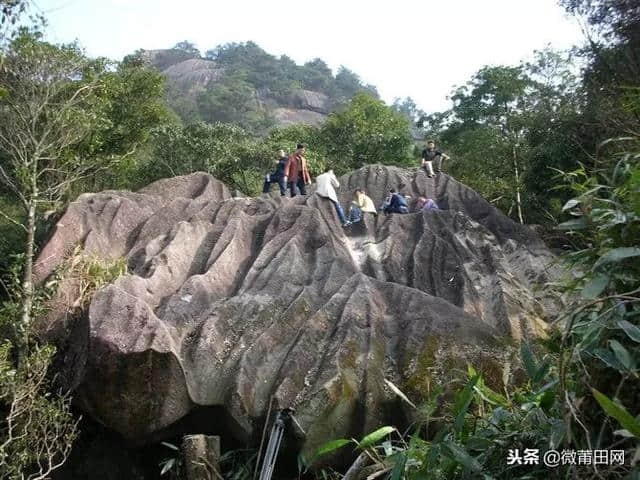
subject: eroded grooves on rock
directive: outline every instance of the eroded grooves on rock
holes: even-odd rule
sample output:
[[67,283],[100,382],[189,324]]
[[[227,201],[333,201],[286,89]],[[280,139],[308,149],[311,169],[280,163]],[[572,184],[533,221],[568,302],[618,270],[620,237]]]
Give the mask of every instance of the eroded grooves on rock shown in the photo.
[[[42,280],[80,243],[89,253],[108,258],[126,256],[130,272],[95,294],[87,315],[75,328],[88,330],[88,340],[70,345],[65,363],[71,371],[77,399],[88,413],[134,442],[150,441],[177,423],[198,406],[220,406],[226,414],[211,419],[207,431],[232,424],[238,437],[255,435],[253,420],[264,416],[272,394],[278,407],[293,406],[307,434],[305,449],[330,438],[356,436],[390,419],[396,399],[383,381],[389,379],[418,399],[426,387],[469,361],[492,367],[508,354],[502,342],[542,333],[545,314],[555,307],[536,287],[550,278],[546,268],[553,257],[532,232],[508,219],[467,187],[444,175],[429,180],[421,171],[371,165],[342,178],[341,199],[346,206],[356,186],[365,189],[378,205],[389,187],[400,188],[412,196],[430,196],[448,211],[372,217],[345,230],[340,226],[331,203],[314,195],[283,199],[279,197],[233,198],[228,188],[205,173],[159,181],[137,193],[117,192],[86,194],[70,205],[40,257],[36,271]],[[56,339],[64,329],[64,308],[53,308],[46,329]]]

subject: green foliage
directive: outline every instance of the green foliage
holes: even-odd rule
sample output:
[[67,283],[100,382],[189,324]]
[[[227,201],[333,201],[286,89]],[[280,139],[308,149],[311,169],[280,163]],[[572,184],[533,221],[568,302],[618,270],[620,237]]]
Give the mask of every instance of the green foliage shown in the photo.
[[[21,480],[25,478],[36,479],[50,478],[51,472],[61,466],[69,455],[73,443],[78,434],[77,421],[72,415],[69,395],[55,389],[50,369],[55,353],[54,347],[36,342],[30,326],[21,324],[22,297],[20,281],[24,259],[22,255],[15,258],[10,270],[1,283],[7,287],[9,297],[0,304],[0,477],[10,479]],[[35,291],[33,307],[34,316],[39,317],[45,313],[47,303],[58,284],[53,280]],[[22,341],[26,336],[27,342]]]
[[228,451],[221,455],[220,459],[220,463],[222,474],[225,479],[240,480],[250,480],[254,478],[254,473],[258,456],[256,450],[250,449],[238,449]]
[[200,117],[205,121],[211,123],[219,122],[236,124],[254,132],[263,132],[275,123],[267,111],[259,104],[254,87],[247,80],[248,74],[243,70],[234,72],[226,72],[221,81],[211,84],[198,98]]
[[[431,403],[436,405],[439,415],[437,424],[427,420],[416,426],[414,433],[407,438],[392,427],[384,427],[366,436],[360,443],[362,447],[365,439],[375,436],[375,441],[367,445],[367,451],[374,460],[374,466],[380,474],[387,473],[387,478],[447,479],[468,478],[472,473],[489,478],[520,478],[525,473],[534,478],[545,470],[545,466],[510,466],[506,461],[509,449],[537,448],[544,450],[549,449],[549,437],[562,430],[562,422],[552,415],[555,411],[545,393],[552,390],[548,384],[540,388],[530,383],[517,387],[512,387],[507,377],[504,395],[491,389],[484,381],[482,374],[469,367],[468,376],[453,396],[445,394],[442,388],[434,392]],[[345,445],[344,441],[327,443],[318,450],[324,454],[328,454]],[[380,443],[383,437],[394,432],[396,438]],[[435,425],[438,431],[431,431]]]
[[368,164],[380,163],[390,165],[410,165],[410,150],[412,146],[412,140],[407,119],[380,101],[364,93],[358,93],[349,103],[344,110],[330,115],[322,129],[321,133],[330,163],[339,175]]
[[260,192],[264,174],[272,170],[277,151],[282,149],[291,154],[299,142],[305,144],[311,175],[316,176],[332,167],[340,175],[362,164],[379,162],[394,164],[397,160],[408,162],[408,150],[411,142],[405,118],[379,101],[359,93],[344,111],[331,117],[326,126],[320,129],[306,125],[297,125],[273,129],[263,138],[254,138],[244,129],[233,124],[221,123],[210,124],[199,122],[185,126],[169,125],[156,130],[154,137],[153,149],[148,162],[141,166],[141,175],[148,182],[161,178],[201,171],[209,173],[230,186],[252,196]]
[[111,283],[119,277],[127,273],[127,265],[126,260],[122,258],[110,261],[101,259],[95,256],[88,255],[82,252],[80,248],[76,248],[72,255],[63,265],[61,270],[56,274],[71,282],[77,290],[78,296],[70,306],[73,309],[78,309],[83,310],[87,308],[95,292],[104,286]]
[[160,476],[163,478],[179,479],[184,478],[184,462],[183,455],[179,447],[169,442],[161,442],[162,445],[171,450],[171,455],[161,460],[159,464],[160,470]]
[[307,157],[310,173],[314,177],[325,172],[330,166],[326,157],[326,146],[323,142],[322,134],[321,130],[313,126],[300,124],[272,129],[266,137],[258,143],[262,158],[270,158],[274,157],[274,153],[281,149],[288,153],[294,152],[298,143],[303,143],[306,147],[305,157]]
[[549,49],[535,53],[533,61],[516,66],[490,66],[479,70],[467,84],[456,89],[452,95],[453,107],[448,111],[421,117],[426,127],[426,136],[439,138],[443,148],[450,152],[455,161],[448,166],[448,171],[455,177],[476,190],[515,219],[520,220],[518,209],[518,193],[524,220],[528,222],[554,222],[561,213],[558,206],[568,199],[566,193],[557,191],[550,195],[549,191],[556,183],[554,168],[574,168],[576,156],[582,153],[576,138],[578,134],[579,97],[577,93],[577,83],[567,55]]
[[632,435],[640,439],[640,421],[636,420],[623,406],[612,400],[594,388],[592,390],[593,395],[607,415],[614,418]]
[[358,442],[357,441],[358,448],[364,449],[376,445],[383,439],[389,435],[393,432],[396,431],[395,427],[386,426],[378,429],[368,434],[364,437]]
[[[35,170],[37,177],[38,196],[45,208],[58,208],[75,183],[82,184],[84,190],[102,186],[94,174],[115,164],[149,139],[151,129],[168,121],[168,113],[162,101],[164,86],[162,77],[132,57],[113,70],[114,65],[103,59],[89,60],[77,45],[53,45],[41,40],[41,33],[22,30],[5,51],[5,67],[0,74],[0,83],[9,92],[4,100],[0,99],[0,155],[6,159],[3,167],[6,174],[0,180],[8,192],[24,204],[28,203]],[[25,150],[14,140],[18,133],[34,139]]]
[[144,167],[149,180],[203,171],[211,174],[231,187],[249,194],[257,194],[260,190],[264,173],[270,169],[271,165],[267,158],[260,157],[257,143],[246,131],[235,125],[218,123],[214,124],[196,123],[184,127],[178,126],[166,126],[156,131],[154,138],[154,150],[152,162]]
[[51,346],[34,346],[17,368],[14,363],[15,350],[9,341],[0,344],[0,406],[3,413],[0,423],[0,476],[9,480],[21,480],[25,478],[38,479],[49,478],[50,473],[61,466],[67,458],[77,434],[77,423],[70,411],[70,397],[63,395],[51,395],[47,373],[55,351]]

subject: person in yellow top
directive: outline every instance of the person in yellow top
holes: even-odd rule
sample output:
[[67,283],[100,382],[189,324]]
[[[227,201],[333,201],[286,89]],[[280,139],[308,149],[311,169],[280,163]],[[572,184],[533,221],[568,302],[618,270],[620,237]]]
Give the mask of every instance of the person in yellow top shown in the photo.
[[363,214],[366,213],[377,215],[375,205],[371,198],[365,194],[365,192],[361,189],[356,189],[354,193],[354,198],[351,204],[349,212],[349,221],[353,223],[358,222],[363,219]]

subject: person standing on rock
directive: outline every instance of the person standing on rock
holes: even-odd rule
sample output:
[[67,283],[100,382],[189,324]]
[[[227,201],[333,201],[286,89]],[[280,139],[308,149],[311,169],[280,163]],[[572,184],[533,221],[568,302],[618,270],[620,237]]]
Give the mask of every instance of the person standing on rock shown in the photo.
[[311,185],[311,177],[308,170],[306,158],[304,157],[305,147],[303,144],[298,144],[294,154],[290,155],[285,169],[285,181],[287,181],[290,191],[291,197],[296,196],[297,192],[302,195],[306,195],[306,185]]
[[265,181],[263,187],[263,193],[269,193],[271,188],[271,183],[276,183],[279,185],[281,197],[286,195],[286,190],[285,169],[287,165],[288,161],[288,157],[283,150],[279,150],[278,154],[278,158],[276,161],[277,166],[275,172],[265,176]]
[[352,222],[347,221],[342,207],[338,200],[335,188],[339,188],[340,185],[332,169],[316,177],[316,193],[320,196],[328,199],[333,203],[340,221],[343,227],[350,225]]
[[432,139],[427,142],[426,148],[422,152],[422,166],[426,171],[428,176],[431,177],[435,176],[434,169],[435,165],[435,172],[439,173],[441,172],[442,164],[443,160],[450,158],[445,154],[435,148],[435,143]]
[[354,193],[354,199],[351,204],[349,212],[349,222],[354,223],[358,222],[361,220],[364,213],[371,213],[376,216],[377,214],[374,203],[370,197],[366,195],[362,189],[356,189]]

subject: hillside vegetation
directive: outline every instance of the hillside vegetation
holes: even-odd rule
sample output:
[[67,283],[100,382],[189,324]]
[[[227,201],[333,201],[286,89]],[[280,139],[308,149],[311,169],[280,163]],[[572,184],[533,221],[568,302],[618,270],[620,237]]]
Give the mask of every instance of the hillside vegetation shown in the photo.
[[189,41],[183,41],[168,50],[140,51],[135,54],[147,60],[167,77],[168,84],[167,102],[184,122],[198,121],[235,123],[255,133],[261,133],[274,126],[301,123],[319,126],[329,113],[344,105],[358,92],[366,92],[378,99],[378,94],[374,86],[363,84],[357,74],[342,65],[335,75],[322,59],[317,58],[300,65],[285,55],[277,57],[268,53],[253,42],[225,44],[206,51],[204,57]]

